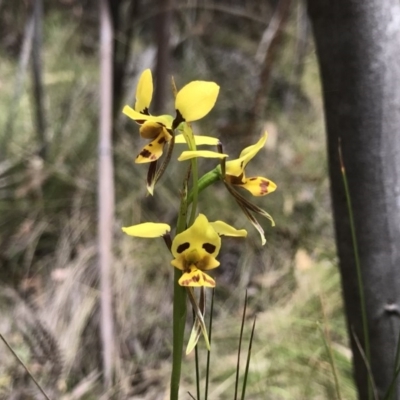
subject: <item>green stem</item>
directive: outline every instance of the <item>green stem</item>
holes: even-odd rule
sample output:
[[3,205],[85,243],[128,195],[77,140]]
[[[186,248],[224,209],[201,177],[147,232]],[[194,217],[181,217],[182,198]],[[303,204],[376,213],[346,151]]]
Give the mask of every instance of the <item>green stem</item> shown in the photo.
[[[198,200],[199,187],[198,186],[198,167],[197,158],[193,158],[191,161],[192,169],[193,187],[191,193],[192,194],[193,193],[192,199],[193,197],[193,199],[191,207],[190,219],[189,220],[189,226],[191,226],[194,222],[196,215]],[[195,151],[196,147],[194,144],[194,149]]]
[[[185,324],[186,320],[186,289],[177,283],[183,273],[179,270],[175,268],[174,277],[174,287],[173,310],[173,344],[172,367],[170,386],[170,400],[178,400],[183,350]],[[176,230],[176,234],[183,232],[186,228],[187,202],[186,193],[182,195],[181,203]]]
[[[364,288],[362,276],[356,233],[350,193],[344,164],[341,149],[341,144],[339,139],[339,157],[345,192],[348,210],[352,241],[354,252],[355,262],[357,277],[357,282],[359,291],[362,323],[364,337],[365,353],[367,361],[370,367],[371,360],[370,345],[368,327]],[[368,380],[368,399],[372,400],[372,389],[370,380]]]
[[[197,196],[205,189],[209,186],[218,181],[221,179],[221,170],[219,166],[214,169],[203,175],[197,182]],[[187,202],[190,204],[194,201],[194,197],[195,193],[194,192],[195,188],[193,188],[189,193]]]

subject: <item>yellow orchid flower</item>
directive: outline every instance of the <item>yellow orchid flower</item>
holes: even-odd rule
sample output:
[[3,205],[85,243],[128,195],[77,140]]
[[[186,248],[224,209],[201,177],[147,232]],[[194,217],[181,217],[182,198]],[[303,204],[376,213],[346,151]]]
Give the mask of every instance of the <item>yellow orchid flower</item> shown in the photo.
[[238,159],[226,162],[225,169],[225,181],[234,185],[237,185],[247,190],[254,196],[263,196],[273,192],[277,187],[275,183],[268,179],[263,177],[256,177],[246,178],[245,173],[245,168],[249,162],[264,146],[266,142],[268,134],[265,131],[264,133],[257,143],[246,148],[242,151]]
[[[247,165],[264,146],[267,139],[267,132],[264,133],[257,143],[246,148],[242,151],[238,159],[225,162],[225,174],[224,178],[225,182],[242,187],[250,192],[253,196],[263,196],[276,190],[277,187],[275,183],[268,179],[263,177],[254,177],[246,178],[245,169]],[[188,160],[197,157],[206,157],[209,152],[200,150],[193,151],[187,150],[189,151],[184,151],[178,159],[179,161]],[[203,144],[215,144],[215,138],[195,136],[196,145]],[[225,158],[226,155],[221,154],[220,157],[212,156],[214,158]],[[180,138],[180,143],[182,143],[182,138]]]
[[[247,231],[243,229],[239,230],[229,225],[222,221],[209,222],[204,214],[199,214],[193,225],[181,233],[176,235],[172,242],[171,251],[174,258],[170,264],[184,272],[179,280],[179,285],[187,287],[215,287],[215,280],[204,272],[219,266],[221,264],[216,259],[221,246],[221,241],[220,236],[243,237],[247,237]],[[123,232],[131,236],[147,238],[164,237],[168,235],[170,231],[169,225],[161,223],[145,223],[122,228]]]
[[215,82],[199,81],[195,81],[191,82],[182,88],[176,95],[175,104],[176,116],[166,115],[156,116],[150,115],[149,110],[152,98],[153,90],[153,86],[152,75],[150,69],[146,69],[142,74],[139,80],[136,93],[136,100],[134,109],[129,106],[123,107],[123,113],[141,125],[140,134],[143,138],[152,139],[151,143],[144,147],[134,162],[138,163],[153,162],[160,158],[163,152],[163,146],[172,139],[174,129],[182,122],[192,122],[200,119],[209,113],[214,106],[219,92],[219,87]]
[[[277,187],[275,183],[268,179],[263,177],[253,177],[247,178],[245,174],[245,169],[247,165],[264,146],[267,139],[267,132],[264,133],[257,143],[246,148],[242,151],[238,159],[225,162],[225,159],[221,157],[222,160],[221,165],[204,175],[199,181],[199,186],[201,190],[218,180],[222,180],[230,193],[234,198],[246,216],[260,234],[263,246],[266,242],[264,231],[261,226],[251,213],[256,213],[270,220],[273,227],[276,223],[266,211],[249,201],[238,192],[234,186],[242,187],[250,192],[253,196],[263,196],[276,190]],[[197,157],[202,157],[206,151],[199,151],[184,151],[178,160],[185,160]],[[197,136],[194,137],[197,145]],[[220,150],[222,151],[222,145]]]
[[221,241],[220,236],[225,235],[243,237],[247,236],[246,230],[238,230],[221,221],[217,221],[211,224],[204,215],[200,214],[196,219],[193,225],[189,228],[175,237],[172,243],[171,252],[175,258],[170,264],[184,272],[179,281],[180,286],[193,287],[198,287],[202,286],[211,287],[215,287],[215,281],[208,275],[204,272],[219,266],[221,264],[214,258],[218,255],[221,245]]
[[[175,142],[174,131],[182,122],[186,122],[186,125],[203,117],[209,113],[214,106],[219,92],[219,87],[215,82],[199,81],[194,81],[184,86],[178,93],[175,87],[175,104],[176,116],[166,115],[154,116],[150,114],[149,110],[153,94],[153,83],[151,69],[146,69],[141,75],[137,86],[136,95],[135,107],[125,106],[122,112],[140,125],[139,134],[146,139],[150,139],[150,142],[140,151],[135,160],[136,163],[150,163],[147,176],[147,190],[153,196],[154,187],[156,183],[162,176],[171,158]],[[209,152],[201,156],[211,158],[217,158],[226,157],[217,153]],[[165,145],[169,148],[159,168],[157,162],[163,154]],[[210,141],[208,138],[203,141]],[[210,142],[215,143],[215,139]]]

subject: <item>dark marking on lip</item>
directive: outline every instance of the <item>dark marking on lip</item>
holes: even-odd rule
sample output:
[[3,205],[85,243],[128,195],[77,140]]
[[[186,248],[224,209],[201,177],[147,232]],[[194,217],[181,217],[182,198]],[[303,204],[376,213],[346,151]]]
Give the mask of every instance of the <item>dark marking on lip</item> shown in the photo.
[[152,154],[149,150],[145,149],[143,149],[140,153],[141,156],[145,158],[150,158]]
[[269,182],[265,180],[262,180],[260,184],[261,194],[267,194],[268,192],[268,190]]
[[184,251],[190,247],[190,243],[186,242],[182,244],[177,247],[177,253],[180,254]]
[[211,254],[215,251],[216,247],[216,246],[210,243],[205,243],[202,245],[202,249],[203,248],[210,254]]

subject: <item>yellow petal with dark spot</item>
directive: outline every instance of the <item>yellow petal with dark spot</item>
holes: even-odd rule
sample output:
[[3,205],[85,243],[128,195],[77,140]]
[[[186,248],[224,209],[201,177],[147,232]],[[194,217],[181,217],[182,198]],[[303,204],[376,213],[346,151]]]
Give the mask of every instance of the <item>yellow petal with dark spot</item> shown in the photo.
[[200,253],[207,252],[210,256],[215,257],[219,252],[221,245],[221,239],[208,221],[205,215],[199,214],[193,225],[183,232],[176,235],[172,243],[171,251],[174,257],[177,258],[185,251],[196,250]]
[[147,163],[152,162],[160,158],[163,153],[164,144],[170,139],[166,135],[163,129],[160,134],[154,140],[144,147],[135,160],[135,163]]
[[186,287],[215,287],[215,280],[208,275],[194,267],[188,272],[185,272],[182,276],[178,281],[179,285]]
[[192,81],[181,89],[176,96],[175,105],[176,110],[178,110],[184,119],[188,122],[199,120],[209,113],[214,106],[219,92],[219,87],[215,82],[199,81]]
[[131,236],[146,238],[153,238],[160,237],[170,232],[171,228],[168,224],[160,223],[155,223],[148,222],[128,227],[123,227],[122,230],[125,233]]
[[253,177],[251,178],[247,178],[244,183],[239,185],[240,186],[247,190],[254,196],[262,196],[266,195],[275,191],[277,187],[275,183],[270,180],[266,178],[260,177]]
[[148,139],[153,139],[159,136],[161,132],[163,132],[166,139],[168,142],[172,137],[169,133],[165,128],[164,126],[157,122],[147,121],[141,125],[141,126],[139,130],[141,137]]
[[135,110],[140,113],[144,112],[147,114],[149,109],[152,98],[153,92],[153,85],[152,74],[150,69],[146,69],[141,75],[138,82],[136,93],[136,97]]
[[178,161],[183,161],[198,157],[209,158],[213,158],[222,159],[228,157],[228,155],[212,151],[202,150],[191,151],[187,150],[189,151],[183,151],[179,157],[178,156]]

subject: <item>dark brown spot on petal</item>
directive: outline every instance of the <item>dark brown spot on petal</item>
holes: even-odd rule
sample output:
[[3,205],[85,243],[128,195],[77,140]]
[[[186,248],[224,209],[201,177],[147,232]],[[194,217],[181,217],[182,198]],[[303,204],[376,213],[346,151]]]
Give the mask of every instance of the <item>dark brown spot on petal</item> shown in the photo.
[[182,244],[177,247],[177,253],[180,254],[184,251],[190,247],[190,243],[186,242]]
[[244,183],[243,180],[243,174],[241,174],[238,176],[226,175],[225,177],[226,181],[234,185],[240,185]]
[[141,112],[141,113],[146,115],[150,115],[149,112],[149,110],[146,106]]
[[165,137],[161,137],[158,141],[159,144],[162,144],[166,142],[166,138]]
[[260,184],[261,194],[266,194],[268,193],[268,189],[269,183],[268,181],[262,180]]
[[210,243],[204,243],[202,247],[210,254],[211,254],[215,251],[216,247],[216,246]]
[[199,273],[195,275],[193,275],[192,280],[192,281],[197,282],[201,281],[200,280],[200,276]]
[[249,178],[250,181],[253,181],[257,179],[257,177],[252,177],[254,178]]
[[243,160],[240,164],[240,167],[243,168],[244,162]]
[[150,147],[152,147],[154,145],[151,143],[147,145]]
[[141,156],[145,158],[149,158],[152,154],[149,150],[145,149],[143,149],[140,153]]

